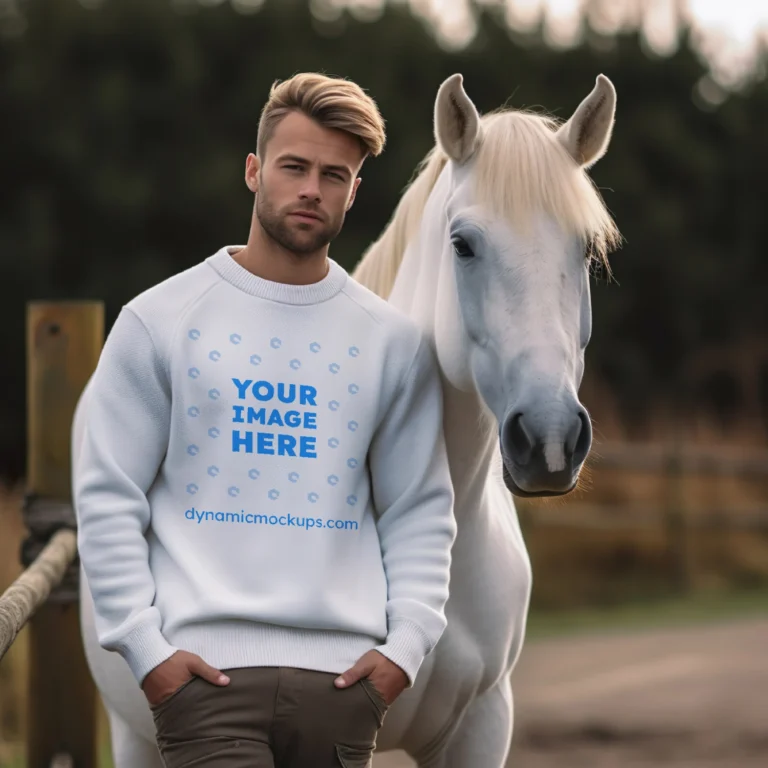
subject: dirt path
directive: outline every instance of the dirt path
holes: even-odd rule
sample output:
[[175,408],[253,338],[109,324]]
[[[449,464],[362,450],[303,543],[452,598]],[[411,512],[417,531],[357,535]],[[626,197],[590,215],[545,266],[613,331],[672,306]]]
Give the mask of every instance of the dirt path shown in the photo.
[[[563,638],[529,643],[524,652],[515,676],[517,723],[510,768],[658,768],[765,768],[768,764],[768,618],[731,623],[620,634]],[[375,768],[403,768],[414,765],[405,758],[378,758]]]

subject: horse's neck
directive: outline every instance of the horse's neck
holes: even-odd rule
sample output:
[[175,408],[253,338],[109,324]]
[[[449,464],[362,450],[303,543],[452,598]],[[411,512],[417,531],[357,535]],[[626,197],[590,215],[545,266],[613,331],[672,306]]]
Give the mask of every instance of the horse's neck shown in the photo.
[[[448,189],[447,171],[444,171],[434,188],[424,213],[424,219],[417,236],[407,249],[400,266],[390,300],[408,315],[434,340],[435,325],[447,319],[438,317],[437,312],[458,311],[450,302],[438,302],[438,291],[451,284],[445,271],[453,269],[452,262],[444,256],[444,249],[440,245],[445,237],[443,213]],[[478,393],[457,391],[443,376],[444,410],[444,429],[447,451],[456,498],[456,512],[458,520],[477,511],[486,483],[496,442],[495,429]]]
[[477,514],[487,481],[497,442],[493,425],[484,408],[478,394],[460,392],[443,379],[444,407],[444,432],[448,457],[455,496],[456,515],[459,520]]

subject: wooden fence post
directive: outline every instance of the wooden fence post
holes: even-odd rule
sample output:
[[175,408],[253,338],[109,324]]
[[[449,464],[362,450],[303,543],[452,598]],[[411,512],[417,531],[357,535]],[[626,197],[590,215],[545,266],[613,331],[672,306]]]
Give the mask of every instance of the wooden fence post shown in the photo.
[[[104,341],[104,315],[102,302],[32,302],[27,304],[27,417],[28,439],[27,474],[28,493],[33,497],[66,504],[71,503],[70,435],[75,406],[84,387],[95,368]],[[79,608],[74,593],[70,599],[49,599],[29,621],[29,670],[27,728],[27,768],[49,768],[57,756],[76,768],[97,768],[95,689],[86,663],[79,625]]]

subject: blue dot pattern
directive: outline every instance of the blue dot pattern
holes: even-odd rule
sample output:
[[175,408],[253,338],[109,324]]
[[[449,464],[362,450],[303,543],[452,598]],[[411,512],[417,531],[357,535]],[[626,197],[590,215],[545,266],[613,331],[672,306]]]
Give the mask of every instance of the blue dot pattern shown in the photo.
[[[307,346],[312,355],[320,355],[323,346],[315,340]],[[207,356],[209,360],[215,363],[222,359],[222,353],[217,349],[211,349]],[[240,345],[244,339],[240,333],[231,333],[228,338],[230,343],[235,346]],[[276,336],[269,339],[269,345],[274,351],[282,348],[283,340]],[[337,362],[328,363],[327,370],[336,377],[341,371],[342,366]],[[188,338],[193,341],[198,341],[203,335],[197,327],[188,330]],[[227,486],[227,494],[234,499],[242,492],[237,484]],[[200,368],[193,366],[188,369],[188,377],[194,380],[200,378],[202,374]],[[254,353],[247,358],[251,365],[258,366],[264,361],[260,354]],[[208,390],[208,399],[215,401],[222,397],[221,391],[215,387]],[[287,365],[296,372],[302,368],[302,361],[294,356]],[[198,445],[190,443],[187,448],[188,456],[195,457],[202,451]],[[333,412],[339,411],[342,406],[340,400],[333,399],[328,402],[328,409]],[[360,386],[356,383],[347,383],[347,391],[351,396],[360,393]],[[216,426],[212,426],[206,432],[213,440],[221,436],[221,430]],[[186,487],[187,494],[194,495],[200,491],[199,485],[191,481]],[[348,357],[357,358],[362,354],[360,348],[353,345],[348,348]],[[217,478],[221,472],[218,466],[212,465],[205,470],[210,477]],[[187,409],[188,417],[197,418],[201,413],[201,409],[194,405]],[[321,496],[315,491],[310,491],[306,497],[308,502],[315,505]],[[247,475],[251,480],[258,480],[262,473],[255,467],[248,470]],[[280,496],[280,489],[272,488],[266,493],[270,500],[277,500]],[[327,481],[330,486],[337,486],[340,482],[339,475],[332,474],[327,477]],[[288,473],[288,480],[294,484],[299,484],[300,474],[296,471]],[[327,445],[333,449],[339,448],[341,441],[336,437],[330,437]],[[360,463],[357,458],[351,457],[345,462],[350,469],[356,469]],[[347,422],[348,431],[355,432],[360,425],[353,419]],[[351,494],[346,497],[347,505],[354,506],[358,501],[357,495]]]

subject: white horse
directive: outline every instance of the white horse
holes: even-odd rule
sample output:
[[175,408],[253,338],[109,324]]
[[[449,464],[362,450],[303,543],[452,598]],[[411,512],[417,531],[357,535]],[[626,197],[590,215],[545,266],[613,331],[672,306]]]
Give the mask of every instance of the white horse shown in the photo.
[[[586,171],[607,149],[613,126],[616,96],[611,82],[602,75],[567,123],[511,109],[480,117],[464,89],[461,75],[454,75],[440,86],[434,109],[436,145],[400,202],[387,229],[362,259],[353,276],[413,318],[433,339],[442,373],[445,397],[444,426],[456,499],[458,533],[453,552],[447,629],[435,650],[425,661],[414,687],[406,691],[390,709],[378,739],[378,752],[403,749],[423,768],[503,768],[509,753],[513,727],[513,701],[510,677],[523,643],[531,586],[530,563],[511,496],[563,495],[574,488],[591,445],[591,422],[577,395],[591,331],[589,268],[593,258],[606,263],[608,249],[617,243],[618,232]],[[109,715],[115,768],[162,768],[148,704],[122,658],[99,647],[95,632],[92,601],[82,573],[81,623],[88,663]],[[73,455],[76,463],[88,388],[73,419]]]

